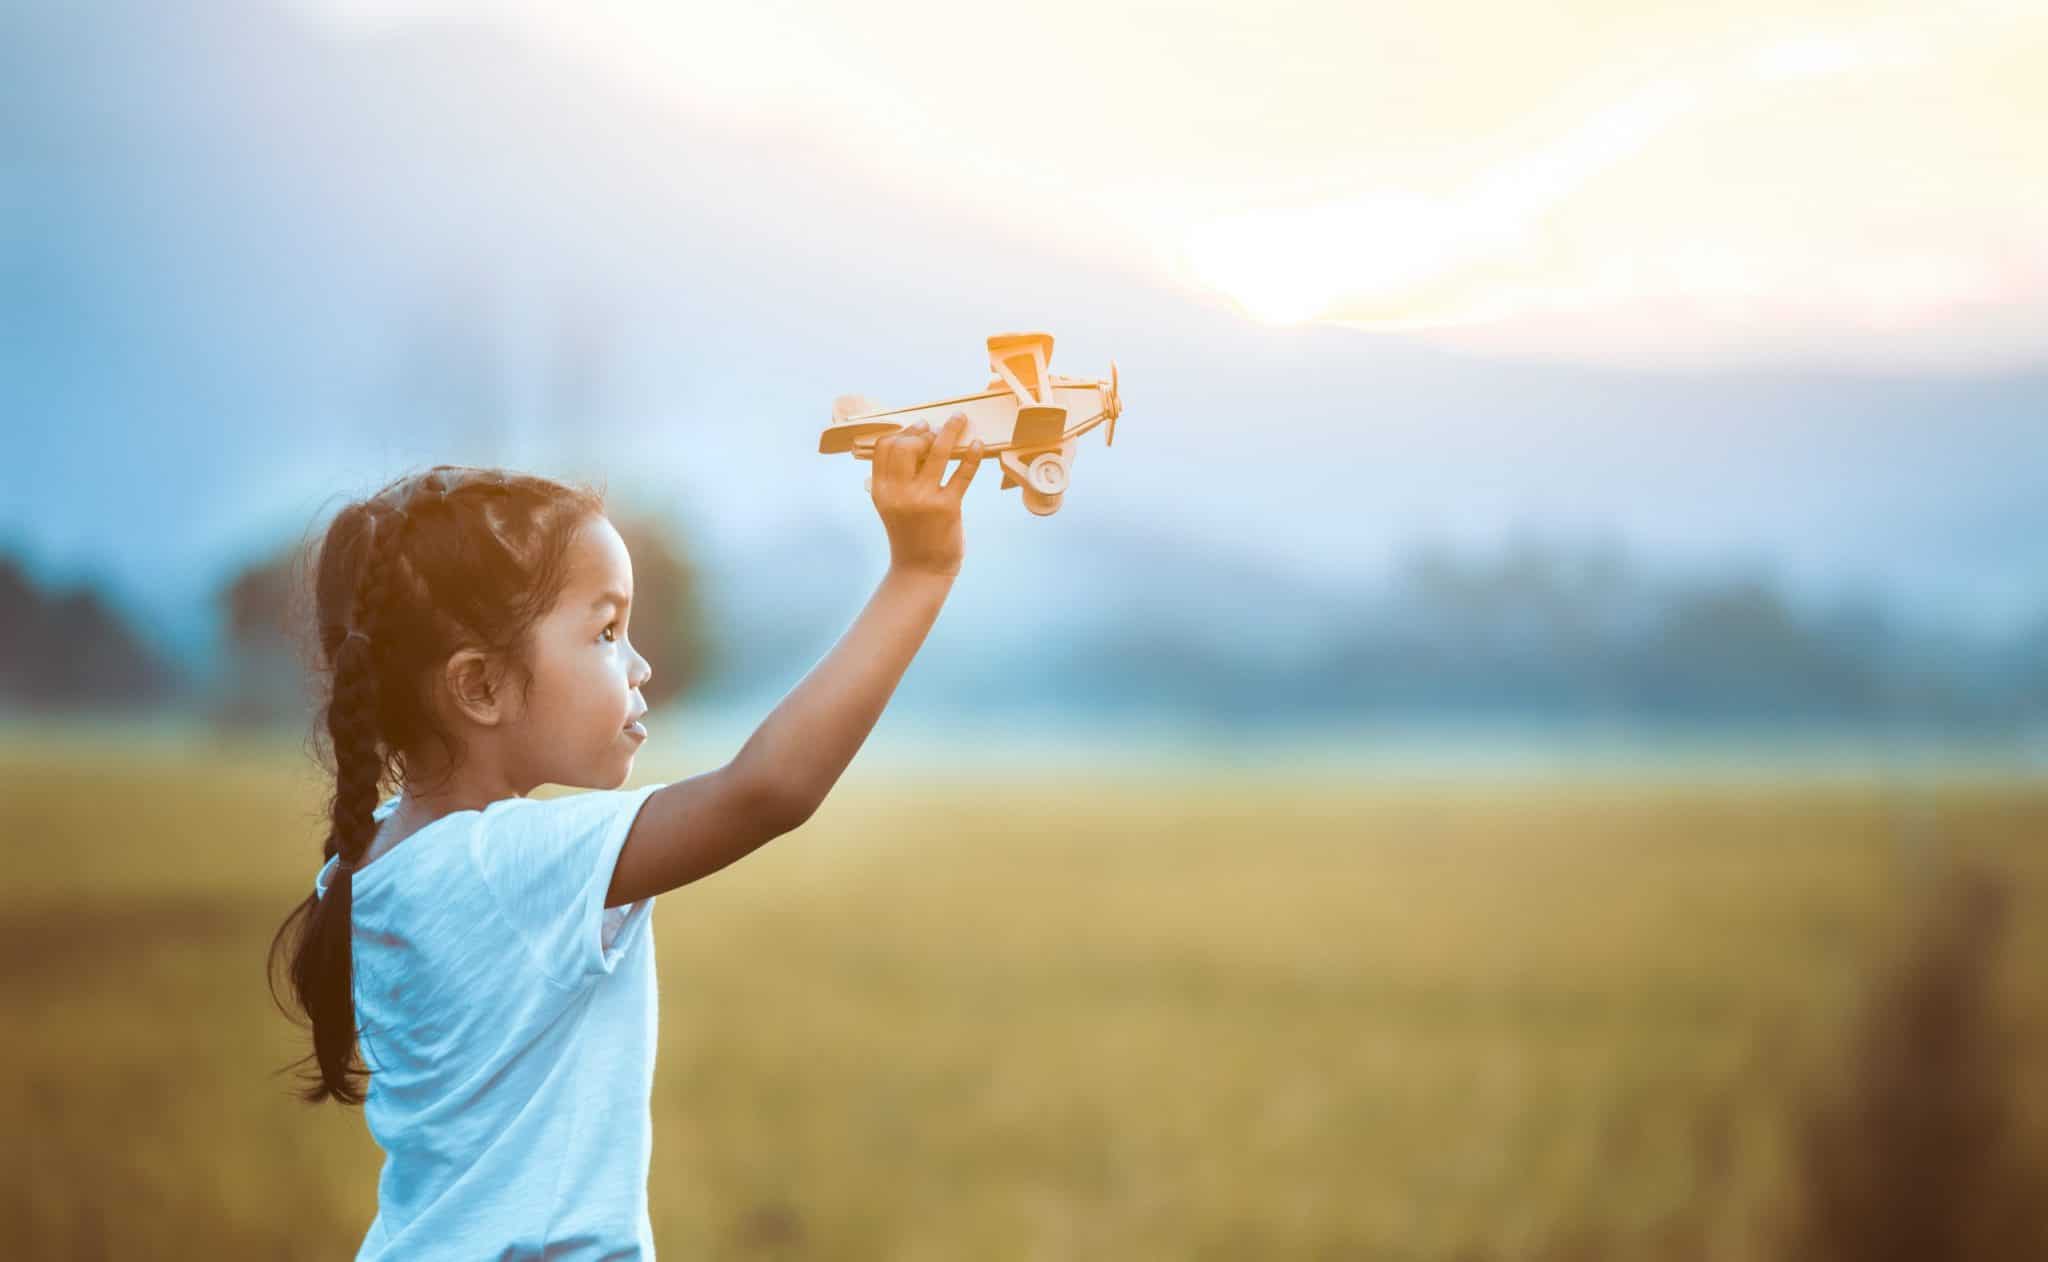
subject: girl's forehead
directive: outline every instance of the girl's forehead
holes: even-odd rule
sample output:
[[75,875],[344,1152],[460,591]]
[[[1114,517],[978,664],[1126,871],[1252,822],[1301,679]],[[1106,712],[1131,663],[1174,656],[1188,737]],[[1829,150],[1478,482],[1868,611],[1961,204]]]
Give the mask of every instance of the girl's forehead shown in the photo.
[[569,553],[568,588],[578,589],[592,597],[607,591],[615,591],[630,595],[632,588],[632,573],[630,556],[622,538],[608,520],[600,515],[579,529]]

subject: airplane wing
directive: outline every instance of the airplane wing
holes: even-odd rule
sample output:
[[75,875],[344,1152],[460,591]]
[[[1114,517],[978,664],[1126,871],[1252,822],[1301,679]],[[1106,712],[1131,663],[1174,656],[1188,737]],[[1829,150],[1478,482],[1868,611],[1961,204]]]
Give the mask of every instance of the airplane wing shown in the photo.
[[1047,333],[992,334],[986,341],[991,369],[995,376],[990,387],[1005,383],[1017,394],[1020,406],[1048,406],[1052,404],[1049,365],[1053,347],[1053,337]]
[[1048,370],[1054,340],[1049,333],[996,334],[986,339],[991,368],[997,375],[990,388],[1006,383],[1017,397],[1019,406],[1011,442],[1033,447],[1057,440],[1064,426],[1067,410],[1054,402],[1052,377]]

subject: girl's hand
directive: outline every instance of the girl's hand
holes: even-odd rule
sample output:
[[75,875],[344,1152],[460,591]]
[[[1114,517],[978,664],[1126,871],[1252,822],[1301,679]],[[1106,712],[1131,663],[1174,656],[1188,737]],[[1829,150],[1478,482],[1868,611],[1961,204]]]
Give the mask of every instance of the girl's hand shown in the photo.
[[873,454],[872,497],[890,539],[893,567],[957,576],[965,553],[960,503],[982,460],[982,443],[977,439],[959,454],[960,467],[948,481],[940,480],[966,422],[964,414],[955,413],[935,437],[924,422],[878,439]]

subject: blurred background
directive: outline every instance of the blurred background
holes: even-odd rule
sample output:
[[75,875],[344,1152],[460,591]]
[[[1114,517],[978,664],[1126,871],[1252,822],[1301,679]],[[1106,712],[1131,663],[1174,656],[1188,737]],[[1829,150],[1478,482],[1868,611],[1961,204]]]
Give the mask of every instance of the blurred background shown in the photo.
[[10,1219],[30,1256],[333,1256],[351,1251],[373,1212],[377,1154],[354,1114],[296,1106],[272,1071],[303,1047],[262,991],[262,947],[317,865],[324,787],[306,745],[314,698],[291,624],[294,564],[340,504],[433,463],[498,464],[603,485],[636,564],[635,644],[655,665],[639,782],[687,777],[724,761],[858,614],[889,555],[857,464],[815,452],[837,394],[902,406],[981,389],[989,333],[1049,330],[1056,373],[1122,376],[1117,446],[1084,438],[1064,507],[1035,518],[986,471],[965,502],[968,560],[940,621],[833,800],[798,833],[661,904],[664,1030],[651,1201],[663,1250],[729,1257],[2040,1257],[2048,1106],[2041,946],[2048,764],[2048,16],[2034,3],[1277,5],[1046,2],[997,17],[921,1],[559,5],[468,0],[104,0],[0,7],[0,803],[12,872],[0,892]]

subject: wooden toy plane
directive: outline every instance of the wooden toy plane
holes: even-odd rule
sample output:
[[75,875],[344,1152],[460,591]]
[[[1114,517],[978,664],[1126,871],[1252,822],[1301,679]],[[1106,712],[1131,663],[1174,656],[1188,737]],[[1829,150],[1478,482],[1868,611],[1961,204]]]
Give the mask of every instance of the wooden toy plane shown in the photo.
[[1053,343],[1050,333],[996,334],[985,339],[993,376],[986,392],[884,411],[855,396],[844,396],[835,407],[834,419],[821,433],[819,448],[821,454],[851,453],[856,459],[872,460],[878,438],[925,420],[935,435],[956,411],[968,420],[952,456],[959,460],[972,440],[981,439],[983,457],[995,456],[1005,472],[999,490],[1019,485],[1025,507],[1038,516],[1057,512],[1068,484],[1079,437],[1099,425],[1105,427],[1105,446],[1111,445],[1120,405],[1116,364],[1112,361],[1109,379],[1072,378],[1048,373]]

